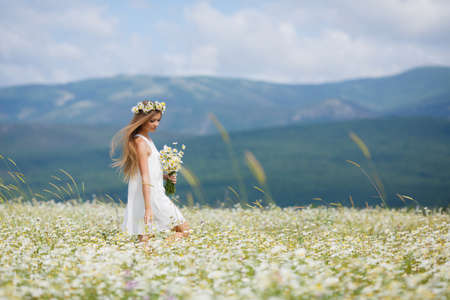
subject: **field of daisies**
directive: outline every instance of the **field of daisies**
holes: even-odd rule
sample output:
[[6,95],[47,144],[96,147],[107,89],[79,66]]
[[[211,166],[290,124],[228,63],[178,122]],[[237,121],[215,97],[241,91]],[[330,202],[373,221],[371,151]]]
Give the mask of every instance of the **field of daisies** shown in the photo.
[[166,239],[168,232],[160,232],[146,244],[138,242],[136,238],[120,231],[125,205],[92,201],[83,203],[71,202],[36,202],[32,203],[4,202],[0,206],[0,299],[7,299],[225,299],[449,299],[450,253],[449,214],[438,210],[416,209],[391,210],[379,208],[360,209],[337,207],[280,208],[273,205],[265,208],[243,208],[239,205],[229,208],[218,209],[194,207],[181,209],[191,228],[190,236],[176,240]]

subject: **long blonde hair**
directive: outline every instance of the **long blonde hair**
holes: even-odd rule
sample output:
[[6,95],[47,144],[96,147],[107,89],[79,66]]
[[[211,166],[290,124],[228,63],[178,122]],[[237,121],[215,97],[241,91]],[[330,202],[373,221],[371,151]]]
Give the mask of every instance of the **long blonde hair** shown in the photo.
[[[111,145],[110,156],[114,162],[110,165],[113,167],[118,167],[124,174],[123,181],[128,182],[133,175],[137,173],[138,169],[138,163],[136,147],[134,141],[134,136],[145,123],[149,121],[152,117],[161,112],[159,111],[153,110],[148,113],[141,113],[135,114],[129,124],[118,131],[113,137],[111,141]],[[118,145],[122,145],[122,154],[120,158],[113,158],[114,152]],[[142,103],[146,104],[147,100],[143,100]]]

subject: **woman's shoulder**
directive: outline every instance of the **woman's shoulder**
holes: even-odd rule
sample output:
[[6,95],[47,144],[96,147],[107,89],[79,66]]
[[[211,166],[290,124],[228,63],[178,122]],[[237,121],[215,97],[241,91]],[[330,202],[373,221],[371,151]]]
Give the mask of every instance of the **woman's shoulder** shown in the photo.
[[134,138],[134,143],[135,143],[138,150],[143,149],[141,150],[145,150],[150,153],[151,151],[149,144],[146,142],[144,137],[136,136]]
[[135,142],[138,141],[144,141],[144,137],[143,137],[139,135],[133,135],[132,138]]
[[136,134],[137,135],[133,135],[132,137],[135,142],[145,142],[146,138],[144,136]]

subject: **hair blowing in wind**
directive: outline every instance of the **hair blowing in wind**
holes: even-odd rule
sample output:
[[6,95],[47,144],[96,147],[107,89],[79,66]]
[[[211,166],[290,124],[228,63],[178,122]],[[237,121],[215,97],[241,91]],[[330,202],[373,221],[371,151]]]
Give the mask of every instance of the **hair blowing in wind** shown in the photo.
[[[111,141],[110,156],[113,160],[112,167],[118,167],[123,172],[124,176],[123,178],[124,182],[128,182],[132,175],[136,173],[138,169],[137,153],[135,145],[133,141],[133,136],[138,132],[139,128],[151,119],[156,114],[162,113],[159,111],[153,110],[148,113],[135,113],[129,124],[118,131],[113,137]],[[120,158],[113,158],[115,150],[120,144],[122,147],[122,152]],[[145,105],[150,101],[145,100],[141,102]]]

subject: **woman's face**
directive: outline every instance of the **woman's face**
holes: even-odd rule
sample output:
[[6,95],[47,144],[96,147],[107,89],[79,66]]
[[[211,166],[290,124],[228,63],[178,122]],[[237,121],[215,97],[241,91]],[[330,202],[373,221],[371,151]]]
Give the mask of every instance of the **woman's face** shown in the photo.
[[153,132],[157,129],[161,120],[161,113],[157,113],[153,115],[146,124],[148,131]]

